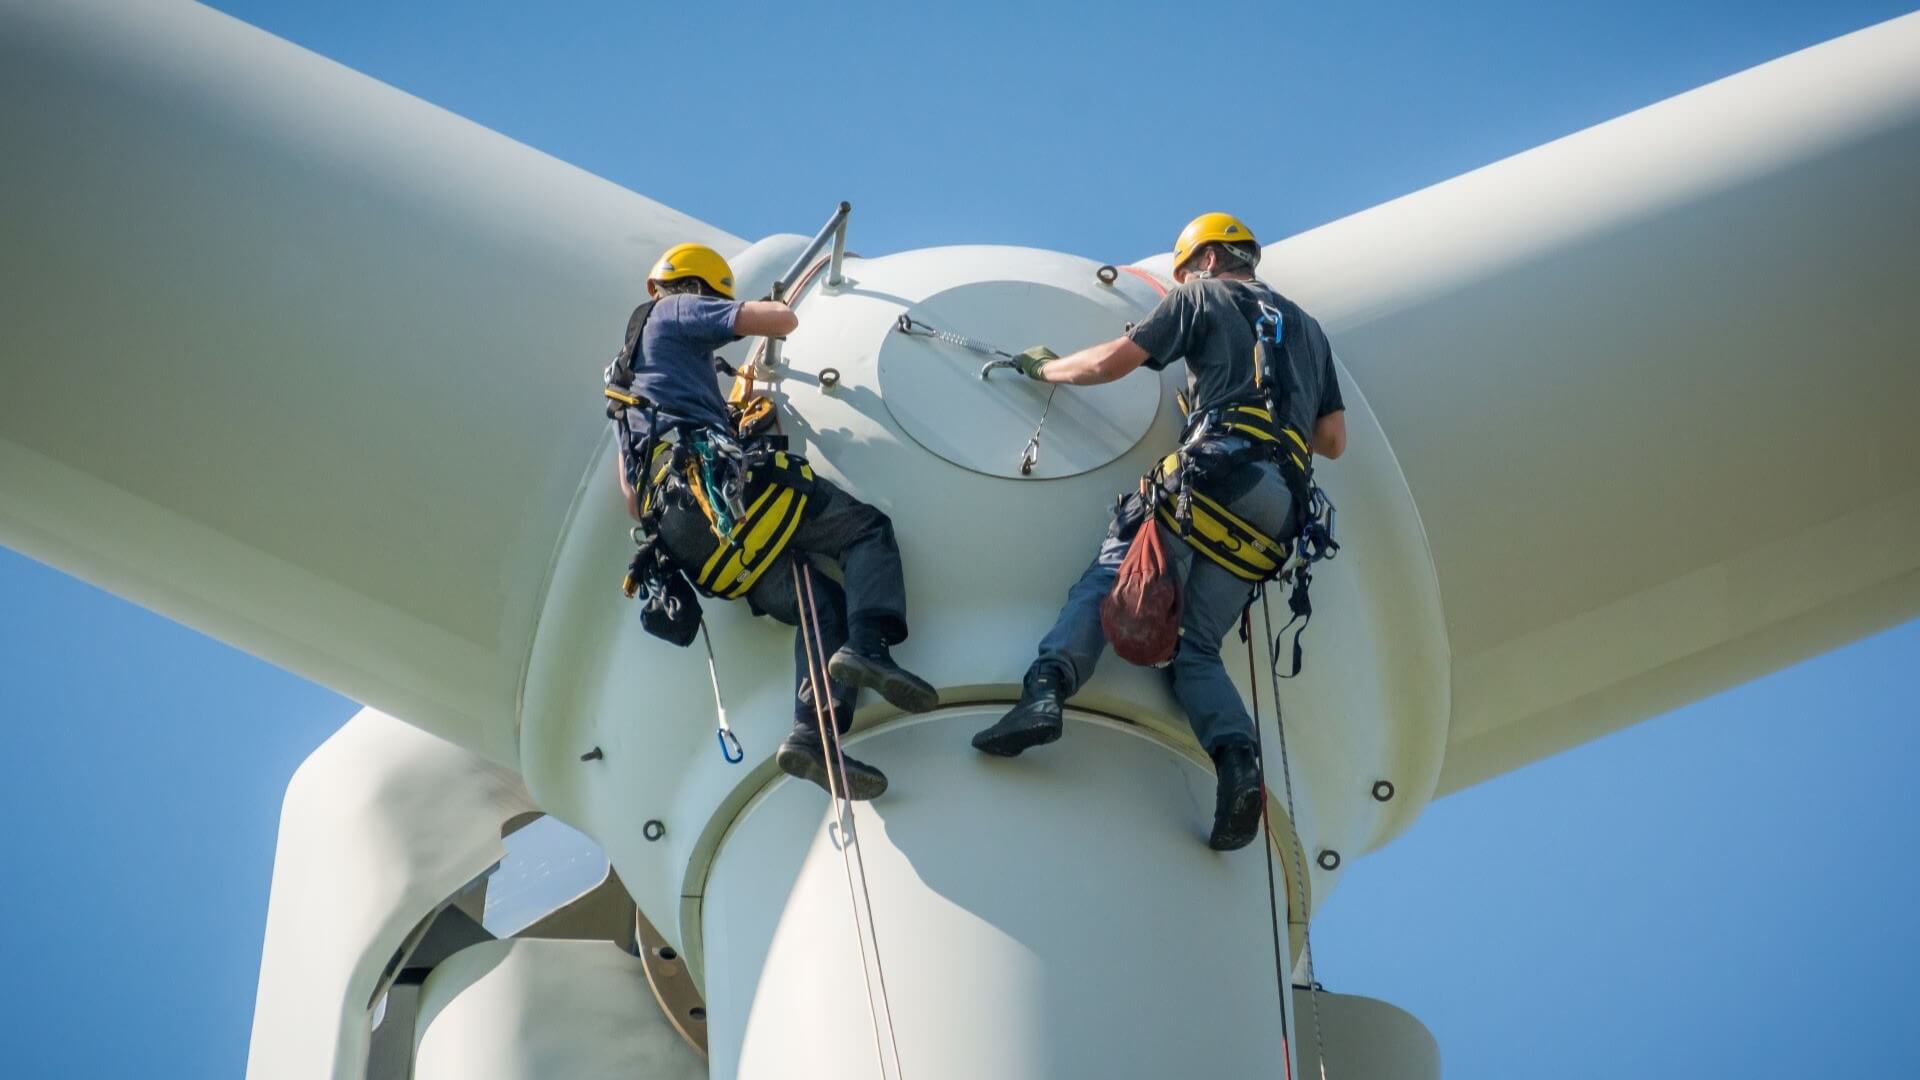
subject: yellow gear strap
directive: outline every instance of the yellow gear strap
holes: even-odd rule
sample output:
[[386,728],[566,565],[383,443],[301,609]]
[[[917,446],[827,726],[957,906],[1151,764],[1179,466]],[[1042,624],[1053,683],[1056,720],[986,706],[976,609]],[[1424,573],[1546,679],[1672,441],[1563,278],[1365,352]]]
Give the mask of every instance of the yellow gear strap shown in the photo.
[[806,492],[815,474],[803,459],[778,451],[753,470],[770,469],[771,476],[764,474],[765,485],[736,525],[731,540],[723,540],[695,578],[695,585],[713,595],[732,600],[745,595],[785,550],[801,522],[810,500]]

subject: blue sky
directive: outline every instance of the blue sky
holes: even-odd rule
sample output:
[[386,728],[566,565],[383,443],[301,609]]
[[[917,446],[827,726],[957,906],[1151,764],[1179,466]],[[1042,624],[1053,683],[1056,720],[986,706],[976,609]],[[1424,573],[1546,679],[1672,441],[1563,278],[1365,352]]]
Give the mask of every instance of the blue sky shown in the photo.
[[[814,228],[837,198],[855,202],[854,247],[873,253],[952,242],[1014,242],[1124,260],[1160,250],[1195,211],[1233,207],[1270,238],[1308,228],[1801,47],[1906,12],[1908,3],[1681,2],[1418,4],[843,5],[830,15],[806,5],[259,2],[214,6],[746,237]],[[1908,858],[1920,826],[1905,780],[1920,751],[1920,622],[1904,626],[1437,803],[1404,839],[1355,865],[1315,930],[1321,979],[1333,988],[1386,998],[1420,1016],[1438,1035],[1450,1078],[1920,1076],[1920,1046],[1904,1035],[1920,938],[1905,902],[1920,881]],[[223,1078],[243,1070],[280,794],[294,766],[355,710],[351,702],[0,549],[0,698],[13,706],[0,731],[1,805],[14,829],[0,896],[0,1036],[10,1076]],[[1207,94],[1242,79],[1247,93]]]

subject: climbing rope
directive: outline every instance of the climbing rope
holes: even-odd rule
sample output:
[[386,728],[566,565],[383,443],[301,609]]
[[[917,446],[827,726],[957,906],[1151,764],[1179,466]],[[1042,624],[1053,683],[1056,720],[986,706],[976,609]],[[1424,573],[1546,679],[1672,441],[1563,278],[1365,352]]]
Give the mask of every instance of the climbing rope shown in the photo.
[[[1299,844],[1290,842],[1295,868],[1288,903],[1289,913],[1297,911],[1300,917],[1303,936],[1303,957],[1306,965],[1310,1006],[1314,1027],[1316,1057],[1320,1080],[1326,1080],[1323,1031],[1319,998],[1320,986],[1315,973],[1311,942],[1311,917],[1307,907],[1304,858]],[[1263,626],[1267,639],[1273,642],[1269,666],[1281,755],[1282,771],[1288,818],[1291,827],[1298,828],[1283,707],[1280,700],[1280,677],[1278,669],[1278,642],[1271,623],[1271,610],[1266,590],[1263,585],[1259,590],[1263,614]],[[1250,686],[1257,686],[1257,677],[1250,669]],[[1248,612],[1243,610],[1243,626],[1251,621]],[[1249,636],[1249,662],[1252,666],[1251,640]],[[1299,900],[1298,909],[1293,904],[1295,892]],[[1263,801],[1263,821],[1266,808]],[[1270,821],[1267,829],[1271,837]]]
[[[800,630],[808,665],[808,676],[818,730],[825,750],[830,747],[833,755],[827,767],[828,789],[835,808],[840,837],[839,843],[860,959],[876,1053],[883,1080],[887,1076],[886,1057],[881,1035],[881,1012],[885,1012],[886,1042],[892,1046],[895,1076],[905,1080],[873,917],[864,859],[859,849],[843,751],[840,743],[837,714],[828,685],[824,647],[813,593],[811,565],[804,566],[804,589],[802,561],[796,558],[791,564],[797,608],[804,599]],[[875,1004],[874,974],[879,973],[879,1009]],[[859,894],[855,894],[854,863],[858,859]],[[870,968],[867,941],[870,935],[874,943]],[[863,927],[861,911],[864,896],[866,915]],[[849,846],[855,854],[849,858]]]
[[[1267,882],[1266,898],[1268,902],[1277,994],[1280,1008],[1283,1067],[1286,1080],[1292,1080],[1291,1059],[1291,1035],[1289,1017],[1290,980],[1283,954],[1278,906],[1275,897],[1273,854],[1276,844],[1268,808],[1269,800],[1264,771],[1264,737],[1261,729],[1257,674],[1254,657],[1249,603],[1241,612],[1241,636],[1247,647],[1253,724],[1256,736],[1256,749],[1261,781],[1261,817],[1264,835],[1263,854],[1265,858]],[[1288,910],[1291,915],[1292,906],[1289,901]]]

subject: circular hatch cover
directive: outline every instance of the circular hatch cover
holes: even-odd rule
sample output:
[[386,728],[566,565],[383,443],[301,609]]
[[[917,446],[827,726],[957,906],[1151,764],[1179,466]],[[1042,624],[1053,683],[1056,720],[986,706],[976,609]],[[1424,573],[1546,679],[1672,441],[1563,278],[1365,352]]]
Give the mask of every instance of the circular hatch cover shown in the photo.
[[[926,449],[962,467],[985,474],[1016,479],[1061,478],[1089,471],[1123,456],[1146,434],[1158,410],[1162,389],[1157,373],[1142,368],[1114,383],[1098,386],[1050,385],[1029,380],[1008,369],[998,369],[984,382],[978,373],[989,357],[946,341],[891,330],[877,358],[882,400],[903,429]],[[1078,293],[1029,281],[974,282],[936,293],[905,312],[919,322],[1012,353],[1043,343],[1062,355],[1120,335],[1125,327],[1112,310]],[[1038,427],[1039,454],[1030,473],[1022,475],[1023,452]]]

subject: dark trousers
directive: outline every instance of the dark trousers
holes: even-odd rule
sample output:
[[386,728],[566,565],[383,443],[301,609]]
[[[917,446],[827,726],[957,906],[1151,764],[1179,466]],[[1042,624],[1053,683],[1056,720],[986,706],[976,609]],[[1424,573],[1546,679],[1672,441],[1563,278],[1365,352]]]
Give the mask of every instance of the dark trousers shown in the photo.
[[[806,584],[811,579],[813,606],[820,629],[819,652],[810,665],[817,668],[854,635],[870,637],[874,643],[892,645],[907,638],[904,573],[890,517],[820,477],[815,479],[805,516],[782,555],[758,579],[745,598],[754,612],[798,628],[808,610]],[[669,499],[661,514],[660,531],[669,551],[681,566],[701,566],[719,543],[703,514],[693,504]],[[818,736],[805,636],[795,629],[795,727]],[[841,731],[850,725],[857,689],[826,681]],[[837,563],[844,585],[821,571],[823,559]]]

